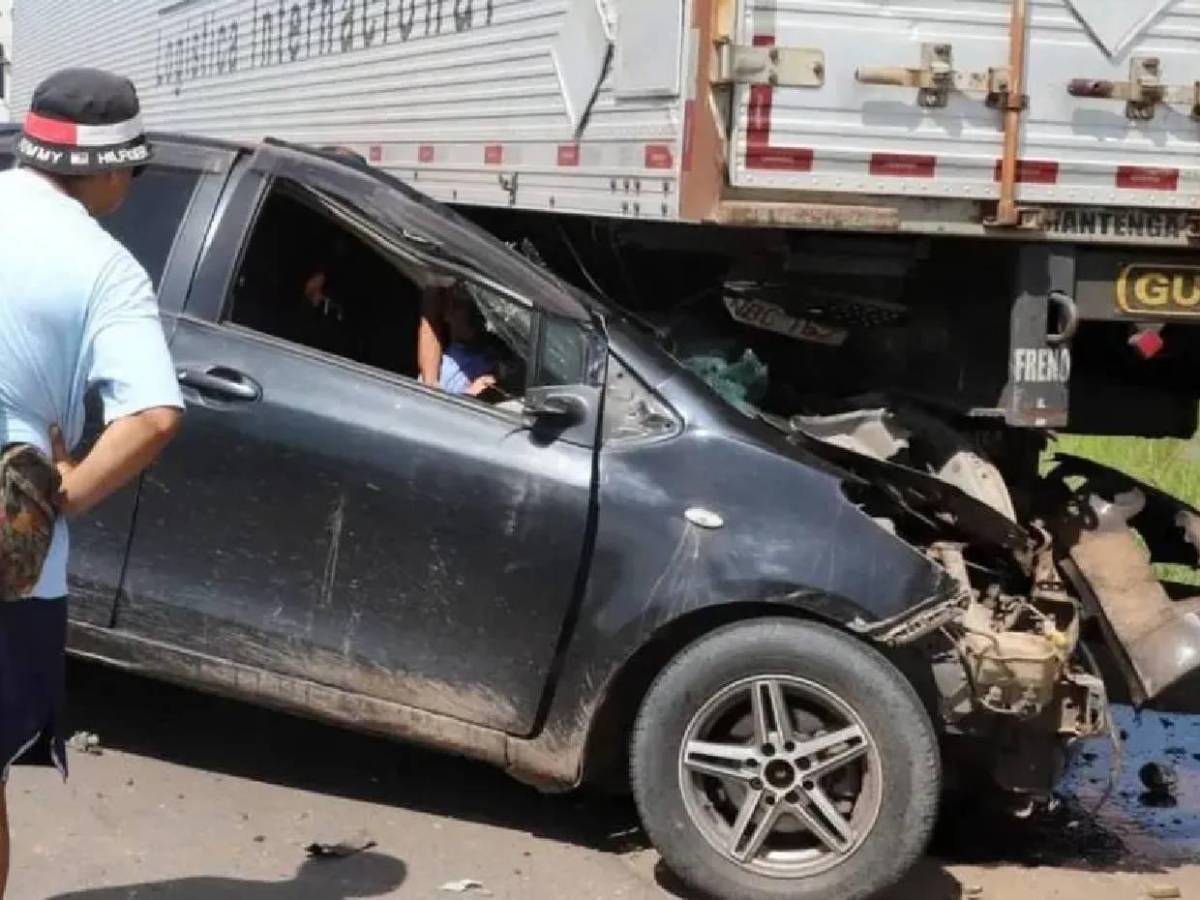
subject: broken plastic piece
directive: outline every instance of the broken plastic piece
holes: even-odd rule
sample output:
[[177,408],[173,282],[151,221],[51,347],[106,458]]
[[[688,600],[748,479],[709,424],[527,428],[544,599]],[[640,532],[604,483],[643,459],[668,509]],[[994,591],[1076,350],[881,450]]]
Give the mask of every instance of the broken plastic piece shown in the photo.
[[102,755],[103,752],[100,746],[100,738],[94,733],[83,731],[77,731],[67,742],[67,746],[74,750],[93,755]]
[[359,832],[352,837],[336,843],[324,843],[314,842],[306,847],[306,851],[309,856],[315,858],[344,858],[370,849],[376,846],[376,842],[364,832]]
[[462,879],[460,880],[446,883],[441,886],[439,890],[456,893],[463,893],[472,892],[487,896],[491,895],[490,891],[486,890],[481,882],[471,879]]

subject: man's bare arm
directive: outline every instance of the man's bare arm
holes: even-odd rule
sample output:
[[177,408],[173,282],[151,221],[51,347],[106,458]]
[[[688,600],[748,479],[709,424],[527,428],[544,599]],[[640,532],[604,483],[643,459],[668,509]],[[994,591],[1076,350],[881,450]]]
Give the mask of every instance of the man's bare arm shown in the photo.
[[179,429],[182,417],[182,411],[171,407],[157,407],[115,420],[105,430],[85,458],[76,464],[71,460],[60,430],[55,427],[51,435],[53,456],[62,478],[58,509],[66,516],[73,517],[84,514],[133,479],[155,459]]
[[421,382],[435,387],[440,384],[440,373],[443,350],[443,340],[441,332],[442,314],[442,291],[437,288],[428,288],[422,296],[421,317],[418,333],[418,369]]

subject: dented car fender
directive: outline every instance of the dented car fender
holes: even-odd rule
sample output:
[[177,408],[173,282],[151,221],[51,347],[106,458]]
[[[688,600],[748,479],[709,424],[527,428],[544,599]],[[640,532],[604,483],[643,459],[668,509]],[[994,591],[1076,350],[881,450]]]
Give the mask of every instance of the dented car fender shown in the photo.
[[619,672],[640,648],[673,624],[700,611],[743,605],[748,617],[769,604],[852,629],[896,619],[932,601],[954,598],[959,588],[943,569],[873,520],[847,497],[842,485],[852,475],[810,456],[764,425],[739,417],[733,426],[716,420],[738,415],[712,402],[691,376],[680,376],[659,390],[676,407],[697,411],[674,437],[637,446],[606,448],[599,456],[594,550],[577,621],[558,667],[560,679],[550,685],[543,728],[533,741],[511,743],[510,766],[517,776],[566,785],[579,781],[588,733]]

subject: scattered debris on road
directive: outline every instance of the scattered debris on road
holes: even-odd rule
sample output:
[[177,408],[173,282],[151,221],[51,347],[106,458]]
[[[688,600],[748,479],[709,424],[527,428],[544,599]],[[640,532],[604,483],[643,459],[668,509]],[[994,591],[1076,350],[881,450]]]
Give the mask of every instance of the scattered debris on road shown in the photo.
[[1176,886],[1172,885],[1157,885],[1150,888],[1148,895],[1151,900],[1177,900],[1182,897],[1181,889]]
[[472,879],[463,879],[441,885],[440,890],[455,893],[466,893],[471,892],[486,896],[491,896],[491,892],[486,889],[482,883]]
[[102,755],[103,751],[100,746],[100,740],[97,734],[85,731],[77,731],[67,742],[67,746],[73,750],[94,755]]
[[1173,766],[1158,762],[1148,762],[1139,769],[1139,778],[1147,791],[1139,798],[1143,805],[1155,807],[1169,807],[1177,804],[1176,793],[1178,778]]
[[308,855],[314,858],[345,858],[376,847],[376,842],[364,832],[360,831],[352,837],[336,843],[326,843],[314,842],[305,848]]

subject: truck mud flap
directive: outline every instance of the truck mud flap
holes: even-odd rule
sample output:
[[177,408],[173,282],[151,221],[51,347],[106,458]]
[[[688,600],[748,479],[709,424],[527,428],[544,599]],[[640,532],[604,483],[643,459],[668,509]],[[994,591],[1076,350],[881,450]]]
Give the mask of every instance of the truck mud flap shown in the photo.
[[1062,456],[1054,477],[1064,479],[1085,479],[1053,526],[1057,543],[1066,554],[1061,563],[1082,597],[1098,615],[1109,644],[1123,670],[1136,704],[1148,703],[1183,680],[1200,672],[1200,597],[1174,599],[1152,569],[1152,562],[1182,562],[1195,567],[1198,559],[1196,545],[1200,512],[1168,495],[1106,467],[1077,458]]

